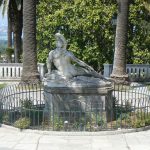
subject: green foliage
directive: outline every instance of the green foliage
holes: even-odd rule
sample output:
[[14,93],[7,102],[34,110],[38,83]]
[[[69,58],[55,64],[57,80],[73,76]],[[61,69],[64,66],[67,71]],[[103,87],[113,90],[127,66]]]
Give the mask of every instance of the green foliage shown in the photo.
[[4,52],[7,46],[7,41],[3,40],[0,40],[0,52]]
[[2,119],[2,114],[0,114],[0,124],[1,124],[3,120]]
[[140,128],[145,126],[145,121],[140,119],[136,119],[138,120],[134,121],[133,126],[135,128]]
[[10,115],[6,114],[2,116],[2,122],[5,124],[9,124],[9,116]]
[[38,35],[37,33],[38,47],[38,60],[41,62],[45,62],[48,55],[47,55],[49,51],[55,48],[54,38],[54,34],[59,30],[63,33],[68,41],[68,50],[73,51],[76,56],[91,65],[97,70],[100,70],[104,62],[112,63],[112,59],[113,53],[113,47],[114,33],[113,28],[111,24],[111,19],[113,15],[116,10],[115,2],[112,0],[105,2],[102,0],[76,0],[70,1],[64,0],[60,1],[56,0],[41,0],[37,8],[38,15],[37,24],[37,29]]
[[5,53],[5,48],[6,50],[7,45],[6,41],[1,40],[3,41],[1,41],[0,39],[0,60],[1,58],[2,60],[1,55]]
[[72,127],[77,130],[81,131],[85,129],[87,131],[95,131],[99,130],[103,128],[106,128],[107,125],[106,118],[103,114],[101,114],[98,112],[93,112],[89,113],[86,113],[86,116],[85,113],[82,117],[81,115],[80,117],[75,119],[75,122],[72,123]]
[[0,84],[0,89],[4,88],[4,86],[5,88],[7,84],[3,83],[4,84]]
[[19,118],[14,124],[14,126],[21,129],[25,129],[29,128],[31,122],[29,118],[23,117],[25,118]]
[[3,53],[4,53],[4,52],[6,48],[6,46],[2,45],[0,45],[0,52]]
[[150,21],[149,23],[150,17],[149,13],[145,8],[145,3],[142,1],[144,0],[135,0],[133,4],[130,5],[129,22],[129,32],[128,49],[128,62],[131,63],[139,64],[150,63],[150,26]]
[[124,105],[120,105],[118,99],[117,101],[115,97],[113,97],[113,105],[114,113],[113,111],[115,119],[117,120],[118,119],[122,119],[120,120],[125,119],[123,118],[128,116],[128,113],[132,112],[132,108],[130,102],[129,101],[125,101]]
[[[38,12],[37,21],[38,60],[41,62],[45,62],[49,51],[55,48],[54,38],[54,34],[59,30],[63,33],[68,41],[68,49],[74,52],[76,56],[95,68],[96,70],[100,71],[104,63],[112,63],[113,58],[114,40],[115,29],[111,23],[112,16],[117,12],[116,1],[110,0],[111,1],[95,0],[74,0],[70,1],[64,0],[60,1],[56,0],[41,0],[37,8],[37,14]],[[150,21],[149,23],[150,18],[149,11],[145,8],[145,4],[143,0],[135,0],[134,3],[130,4],[129,19],[128,28],[129,26],[128,36],[127,63],[150,63]]]
[[145,126],[149,126],[150,124],[150,113],[148,113],[141,111],[136,111],[138,112],[130,113],[124,113],[120,114],[120,116],[116,121],[117,128],[118,127],[125,127],[130,126],[134,128],[140,128]]
[[150,117],[146,119],[145,122],[145,126],[149,126],[150,124]]
[[35,106],[37,105],[34,106],[33,101],[29,99],[23,99],[25,100],[21,100],[21,115],[22,117],[26,117],[30,118],[31,124],[32,125],[39,125],[43,120],[43,108],[39,107]]
[[6,55],[10,56],[14,53],[14,49],[10,47],[7,47],[5,50]]
[[31,109],[33,106],[33,102],[31,100],[27,99],[23,100],[21,100],[21,106],[22,108]]
[[55,114],[56,115],[52,116],[53,123],[54,127],[54,130],[58,130],[56,131],[62,130],[64,126],[63,127],[64,124],[62,123],[64,123],[62,118]]

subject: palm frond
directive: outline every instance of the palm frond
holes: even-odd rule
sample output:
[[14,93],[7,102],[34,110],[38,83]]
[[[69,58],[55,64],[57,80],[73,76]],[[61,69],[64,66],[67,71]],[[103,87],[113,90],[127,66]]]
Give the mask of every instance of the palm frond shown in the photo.
[[2,6],[3,2],[3,0],[0,0],[0,8]]
[[9,0],[3,0],[2,6],[3,4],[2,12],[3,17],[8,9],[9,1]]

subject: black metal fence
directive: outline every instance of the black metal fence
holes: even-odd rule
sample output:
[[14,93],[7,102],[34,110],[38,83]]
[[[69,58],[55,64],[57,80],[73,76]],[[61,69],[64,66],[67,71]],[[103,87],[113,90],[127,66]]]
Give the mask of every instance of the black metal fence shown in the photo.
[[[112,130],[120,128],[135,128],[144,127],[150,125],[150,85],[143,84],[135,86],[129,85],[119,84],[113,83],[113,89],[111,97],[109,97],[112,105],[108,105],[104,102],[107,97],[108,96],[101,98],[105,100],[97,101],[93,101],[94,97],[90,99],[84,101],[73,100],[69,101],[64,101],[60,104],[57,103],[50,97],[47,98],[51,99],[51,109],[47,109],[45,98],[44,90],[42,84],[19,84],[8,86],[0,90],[0,122],[6,124],[10,125],[15,126],[22,129],[24,128],[28,128],[44,130],[71,131],[91,131]],[[57,106],[61,104],[61,108]],[[111,107],[108,110],[107,107]],[[56,94],[56,99],[58,96]],[[109,112],[109,118],[108,114]]]

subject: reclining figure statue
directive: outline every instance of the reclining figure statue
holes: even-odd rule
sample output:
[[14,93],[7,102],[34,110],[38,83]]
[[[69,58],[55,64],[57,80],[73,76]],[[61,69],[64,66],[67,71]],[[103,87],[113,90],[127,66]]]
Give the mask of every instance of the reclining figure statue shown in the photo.
[[[48,72],[46,75],[47,79],[53,79],[51,78],[57,79],[58,76],[68,80],[74,78],[72,77],[83,76],[98,78],[102,78],[102,76],[98,73],[90,66],[88,65],[84,62],[74,56],[74,54],[66,49],[67,45],[67,44],[66,40],[62,34],[58,33],[55,34],[56,40],[56,49],[51,51],[50,52],[47,60],[47,64]],[[53,63],[57,70],[52,70],[52,65]],[[55,74],[55,77],[50,75],[54,74],[53,75]]]

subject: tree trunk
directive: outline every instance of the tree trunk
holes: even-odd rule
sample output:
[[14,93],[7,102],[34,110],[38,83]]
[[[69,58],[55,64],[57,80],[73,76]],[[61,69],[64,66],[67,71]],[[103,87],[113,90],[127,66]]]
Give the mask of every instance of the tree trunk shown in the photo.
[[15,63],[19,63],[20,53],[21,55],[22,49],[22,37],[21,39],[22,33],[22,12],[21,11],[17,11],[14,16],[15,20],[14,23],[14,48],[15,52],[14,50]]
[[40,77],[37,68],[37,59],[36,42],[36,0],[24,0],[23,3],[23,69],[22,76],[21,80],[24,82],[38,82],[40,81]]
[[127,42],[127,38],[128,30],[127,32],[128,26],[128,22],[129,4],[129,0],[118,0],[119,10],[118,9],[117,24],[116,30],[115,45],[115,50],[114,57],[113,70],[111,75],[111,79],[112,78],[120,80],[127,80],[128,76],[126,73],[126,54]]
[[[8,12],[8,29],[7,34],[8,32],[8,38],[7,36],[8,40],[7,47],[10,48],[12,48],[12,24],[9,12],[9,9]],[[8,63],[11,63],[12,61],[11,56],[7,56]]]
[[15,59],[14,57],[15,60],[15,63],[19,63],[21,61],[19,60],[22,49],[22,38],[21,40],[22,31],[18,31],[18,30],[19,29],[15,30],[16,27],[14,25],[14,51],[15,49],[14,54]]
[[11,9],[10,11],[11,8],[9,6],[8,13],[8,42],[7,46],[12,48],[12,24],[11,13]]
[[17,5],[15,0],[11,0],[12,7],[13,11],[13,28],[14,36],[13,34],[14,46],[14,51],[15,63],[18,63],[19,61],[20,55],[22,51],[22,37],[21,39],[22,33],[22,25],[23,27],[22,23],[23,25],[22,21],[23,22],[22,18],[23,16],[22,11],[23,11],[21,7],[21,10],[18,10]]

